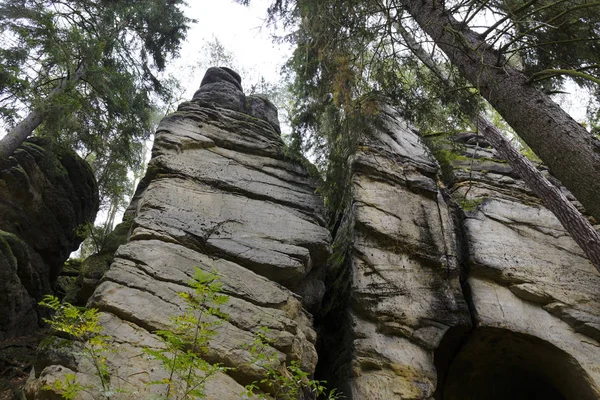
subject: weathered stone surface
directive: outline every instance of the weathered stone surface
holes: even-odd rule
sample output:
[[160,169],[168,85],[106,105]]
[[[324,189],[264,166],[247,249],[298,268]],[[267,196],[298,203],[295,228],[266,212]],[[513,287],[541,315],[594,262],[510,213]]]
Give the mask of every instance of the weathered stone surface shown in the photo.
[[0,294],[3,298],[0,302],[0,340],[31,332],[39,325],[35,304],[46,294],[51,293],[54,288],[63,263],[72,251],[76,250],[82,239],[75,234],[78,226],[94,220],[98,207],[98,194],[94,176],[86,163],[73,152],[51,146],[48,140],[33,138],[26,141],[0,168]]
[[[387,123],[389,131],[377,131],[361,140],[350,162],[353,173],[343,217],[338,224],[334,247],[336,273],[329,281],[328,296],[337,296],[321,323],[325,337],[321,355],[324,373],[352,399],[539,399],[600,399],[600,347],[598,332],[600,325],[600,276],[555,218],[484,141],[471,134],[459,135],[454,145],[436,143],[438,155],[452,199],[443,189],[438,189],[439,168],[415,132],[401,122]],[[344,327],[342,333],[335,335],[335,325]],[[384,121],[393,117],[389,111],[384,111]],[[448,206],[455,201],[461,208]]]
[[38,324],[38,318],[35,310],[36,306],[35,299],[30,296],[22,282],[19,276],[19,271],[31,271],[33,268],[30,261],[27,244],[14,235],[0,230],[0,282],[2,282],[2,290],[0,290],[1,318],[1,334],[0,338],[3,339],[21,334],[28,330],[36,328]]
[[[348,160],[349,176],[341,207],[335,211],[333,252],[315,184],[302,166],[286,159],[271,105],[262,98],[249,98],[242,93],[239,76],[228,69],[211,69],[193,100],[160,122],[149,168],[127,213],[133,222],[128,242],[120,246],[88,305],[102,310],[102,324],[117,352],[109,358],[110,368],[133,398],[148,398],[165,388],[147,383],[165,378],[165,369],[141,356],[145,347],[160,348],[155,331],[169,327],[169,316],[180,314],[186,306],[178,293],[186,290],[195,268],[218,273],[229,300],[221,309],[231,316],[221,324],[203,357],[233,369],[207,381],[207,398],[239,399],[244,385],[264,376],[264,369],[252,363],[248,345],[261,327],[268,327],[271,343],[266,351],[284,364],[295,361],[310,373],[317,363],[316,342],[319,350],[318,375],[343,391],[348,399],[505,400],[592,400],[600,398],[600,276],[553,216],[483,139],[473,134],[458,135],[452,144],[436,143],[437,161],[417,133],[386,106],[379,115],[382,123],[359,139],[356,153]],[[57,395],[41,388],[71,371],[83,382],[98,386],[92,367],[83,359],[56,354],[41,361],[27,388],[28,398],[50,399]],[[0,242],[0,256],[12,261],[11,255]],[[319,313],[316,330],[307,309]],[[322,269],[329,257],[330,270]]]
[[[187,306],[178,293],[190,291],[189,284],[196,268],[217,273],[229,300],[220,310],[230,316],[222,321],[203,356],[207,361],[231,368],[227,372],[207,381],[207,398],[239,399],[245,385],[265,377],[265,368],[254,364],[250,348],[261,328],[268,328],[266,353],[276,358],[282,366],[294,361],[310,374],[314,371],[317,361],[315,346],[316,336],[307,307],[319,307],[322,294],[322,270],[330,253],[330,235],[325,227],[322,201],[315,193],[316,183],[300,164],[286,160],[273,106],[264,98],[246,98],[241,89],[239,76],[228,69],[210,69],[192,102],[182,104],[177,112],[163,119],[158,129],[149,168],[127,213],[133,224],[127,243],[119,247],[109,268],[87,305],[103,311],[104,331],[118,347],[118,353],[109,360],[115,374],[128,377],[124,389],[136,393],[137,398],[148,398],[164,390],[164,385],[146,386],[148,382],[164,378],[166,373],[163,367],[140,356],[143,348],[161,346],[153,332],[169,327],[171,317],[182,313]],[[42,382],[61,378],[56,365],[49,364],[36,371],[39,379],[30,381],[29,398],[35,398]],[[69,368],[93,381],[94,372],[81,363]],[[305,302],[299,293],[310,293]]]
[[460,287],[454,228],[448,207],[436,185],[437,165],[417,134],[399,119],[389,119],[386,130],[375,130],[361,141],[358,151],[351,161],[352,174],[352,189],[347,205],[351,221],[350,238],[338,233],[337,240],[351,241],[345,266],[351,269],[351,283],[348,289],[348,302],[346,328],[350,331],[338,341],[343,344],[330,357],[333,365],[334,359],[347,359],[347,363],[335,365],[331,378],[351,399],[424,399],[432,397],[436,387],[436,371],[433,354],[447,330],[453,327],[468,329],[471,323],[468,308]]
[[[453,159],[454,180],[451,184],[452,196],[465,209],[462,227],[468,258],[467,292],[478,329],[465,338],[455,361],[449,365],[445,388],[439,388],[445,399],[463,399],[480,398],[488,387],[499,386],[495,393],[487,389],[489,399],[503,399],[510,393],[523,392],[511,398],[530,399],[524,394],[536,392],[544,398],[571,399],[600,399],[600,325],[600,275],[550,211],[546,209],[524,184],[509,171],[487,166],[501,163],[492,149],[480,149],[487,143],[476,144],[474,136],[466,140],[464,135],[456,140],[463,144],[462,154],[470,155],[474,173],[465,169],[465,160]],[[480,383],[469,392],[458,388],[469,380]],[[492,348],[492,343],[507,343],[500,352]]]
[[209,104],[231,110],[245,113],[249,115],[265,121],[279,134],[280,128],[277,109],[274,105],[268,98],[262,95],[254,95],[246,97],[242,89],[240,76],[235,72],[228,68],[223,67],[221,68],[213,67],[208,69],[201,83],[200,89],[193,95],[193,101]]

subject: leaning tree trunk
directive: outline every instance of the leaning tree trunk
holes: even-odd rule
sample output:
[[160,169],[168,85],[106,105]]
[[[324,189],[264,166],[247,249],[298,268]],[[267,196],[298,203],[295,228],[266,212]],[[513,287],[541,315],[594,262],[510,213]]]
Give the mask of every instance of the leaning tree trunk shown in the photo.
[[0,159],[7,159],[32,133],[44,120],[47,114],[40,109],[34,109],[3,138],[0,141]]
[[535,194],[542,199],[547,208],[551,210],[565,228],[582,249],[596,268],[600,273],[600,235],[564,195],[541,174],[530,161],[519,152],[504,138],[499,130],[483,116],[479,115],[477,119],[478,127],[480,132],[509,164]]
[[575,121],[546,95],[529,83],[526,76],[506,63],[501,55],[492,48],[475,33],[455,19],[444,7],[444,2],[437,2],[433,0],[401,0],[400,2],[407,10],[418,24],[446,54],[449,59],[470,82],[479,89],[482,96],[492,105],[550,169],[552,173],[570,190],[596,220],[600,222],[600,142]]
[[[557,218],[585,253],[596,268],[600,273],[600,234],[594,229],[590,223],[573,205],[562,193],[558,188],[551,184],[531,162],[519,152],[485,116],[480,113],[474,119],[479,131],[507,162],[537,196],[541,198],[545,205]],[[404,40],[409,49],[449,88],[455,89],[455,85],[445,72],[438,66],[432,58],[414,38],[400,24],[396,28]]]
[[[43,105],[35,108],[3,138],[0,141],[0,160],[8,158],[33,132],[46,118],[50,111]],[[46,103],[50,102],[56,97],[75,85],[84,75],[84,70],[81,64],[71,77],[62,79],[60,85],[52,90],[46,99]]]

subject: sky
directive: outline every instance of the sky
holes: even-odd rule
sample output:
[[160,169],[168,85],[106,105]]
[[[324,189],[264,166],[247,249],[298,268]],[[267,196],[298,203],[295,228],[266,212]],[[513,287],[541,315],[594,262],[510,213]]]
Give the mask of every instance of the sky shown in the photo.
[[291,55],[292,51],[290,45],[273,43],[272,37],[274,30],[266,24],[267,9],[272,0],[252,0],[249,6],[243,6],[231,0],[188,0],[187,16],[198,21],[188,32],[187,39],[182,47],[180,59],[176,60],[170,67],[170,71],[182,79],[188,88],[187,94],[189,99],[198,88],[207,66],[202,60],[205,47],[207,43],[217,38],[227,51],[232,53],[243,71],[237,71],[242,73],[242,82],[257,81],[262,75],[267,81],[274,82],[278,81],[281,75],[281,67]]

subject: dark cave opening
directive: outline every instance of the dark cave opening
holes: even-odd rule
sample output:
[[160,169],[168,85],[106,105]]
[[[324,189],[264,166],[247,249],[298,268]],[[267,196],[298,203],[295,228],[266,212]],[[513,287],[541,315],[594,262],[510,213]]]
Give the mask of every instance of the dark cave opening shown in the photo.
[[536,337],[496,328],[479,328],[465,335],[450,331],[442,341],[435,355],[435,361],[438,372],[438,388],[435,394],[435,400],[596,400],[595,392],[586,373],[573,357],[555,346]]

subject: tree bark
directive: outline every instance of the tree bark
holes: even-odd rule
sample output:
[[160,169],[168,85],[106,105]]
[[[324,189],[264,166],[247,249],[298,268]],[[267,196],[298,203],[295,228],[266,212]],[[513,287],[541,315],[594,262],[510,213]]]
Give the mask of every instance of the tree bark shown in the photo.
[[[0,141],[0,159],[6,159],[11,156],[14,152],[33,132],[38,126],[42,124],[50,111],[45,106],[41,106],[35,108],[3,138]],[[63,93],[83,78],[85,71],[81,64],[72,76],[62,79],[60,85],[53,89],[46,99],[47,103],[57,96]]]
[[6,159],[32,134],[33,130],[39,126],[44,121],[46,114],[39,109],[34,109],[3,138],[0,141],[0,159]]
[[449,59],[470,82],[479,89],[482,96],[492,105],[550,169],[552,173],[570,190],[596,220],[600,222],[600,142],[575,121],[546,95],[528,82],[528,78],[519,71],[509,66],[498,52],[485,43],[477,34],[460,23],[444,9],[443,3],[432,0],[399,0],[418,24],[446,54]]
[[585,253],[596,268],[600,273],[600,234],[594,229],[590,223],[573,205],[562,193],[559,189],[550,183],[530,161],[519,152],[504,138],[499,130],[483,116],[479,115],[477,119],[478,128],[480,132],[509,164],[535,194],[542,199],[545,205],[558,219]]
[[[591,224],[556,187],[547,180],[528,159],[521,154],[510,142],[505,139],[499,129],[494,126],[484,115],[480,114],[474,119],[479,131],[484,137],[510,165],[513,169],[525,182],[528,187],[543,201],[546,206],[557,218],[588,257],[600,273],[600,234],[593,228]],[[455,86],[446,73],[440,69],[432,58],[412,36],[399,24],[396,28],[403,38],[406,44],[410,49],[431,71],[435,73],[442,82],[450,88]]]

